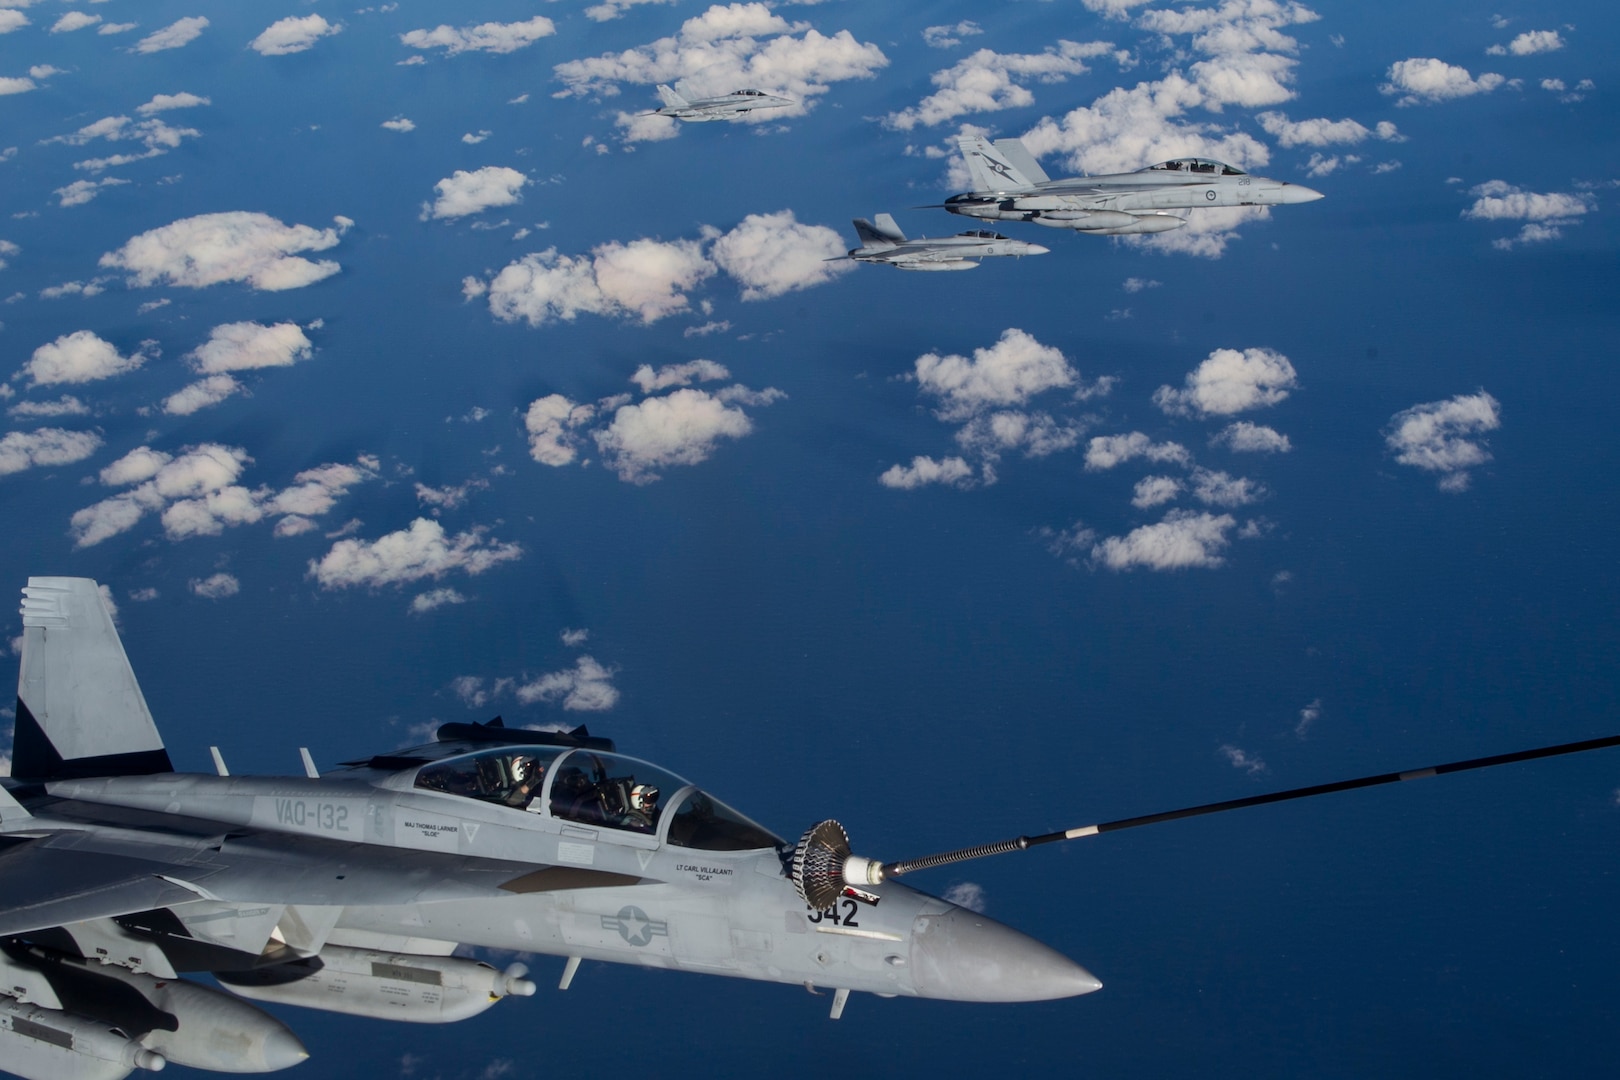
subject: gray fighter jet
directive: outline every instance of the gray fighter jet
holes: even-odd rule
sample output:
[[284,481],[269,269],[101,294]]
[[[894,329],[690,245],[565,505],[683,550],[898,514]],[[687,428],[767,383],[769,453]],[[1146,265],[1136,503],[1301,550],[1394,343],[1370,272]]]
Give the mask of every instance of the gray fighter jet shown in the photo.
[[994,144],[978,136],[959,136],[957,140],[976,187],[973,192],[955,195],[942,205],[953,213],[985,220],[1014,220],[1102,235],[1129,235],[1166,232],[1184,226],[1186,218],[1166,211],[1204,207],[1263,206],[1298,204],[1322,199],[1323,194],[1308,187],[1249,175],[1228,164],[1195,157],[1175,159],[1130,173],[1051,180],[1018,138],[997,140]]
[[949,237],[907,239],[890,214],[877,214],[871,223],[861,217],[852,222],[863,244],[842,257],[863,262],[888,264],[903,270],[930,271],[970,270],[978,266],[977,260],[985,257],[1039,255],[1050,251],[1044,246],[1014,240],[989,230],[973,230]]
[[[985,1003],[1048,1000],[1090,993],[1102,984],[1078,964],[999,922],[900,884],[895,878],[935,866],[1182,817],[1619,744],[1620,736],[1258,796],[1034,836],[891,864],[854,855],[839,823],[823,820],[792,845],[700,788],[581,729],[555,733],[458,722],[441,726],[434,742],[318,771],[306,749],[300,777],[232,776],[216,747],[213,774],[176,774],[95,582],[81,578],[32,577],[24,591],[22,652],[11,777],[0,788],[0,1068],[29,1080],[115,1080],[173,1062],[206,1070],[268,1073],[303,1061],[307,1051],[282,1022],[243,999],[415,1023],[457,1022],[536,988],[521,962],[502,968],[454,954],[458,944],[567,958],[558,987],[567,990],[583,958],[832,989],[831,1016],[840,1017],[851,991]],[[212,972],[224,991],[177,977],[184,972]]]
[[742,89],[723,96],[689,99],[667,85],[657,85],[656,90],[664,105],[652,113],[687,121],[735,120],[754,110],[785,107],[795,104],[794,100],[769,94],[756,89]]

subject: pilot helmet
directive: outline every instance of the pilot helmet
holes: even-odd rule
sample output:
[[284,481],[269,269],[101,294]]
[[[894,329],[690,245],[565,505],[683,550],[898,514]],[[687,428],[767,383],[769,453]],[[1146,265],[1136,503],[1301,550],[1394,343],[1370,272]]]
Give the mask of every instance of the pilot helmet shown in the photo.
[[630,805],[635,810],[650,814],[656,809],[660,793],[658,787],[648,784],[638,784],[631,788],[630,797]]
[[510,770],[513,781],[517,783],[522,783],[538,776],[540,769],[538,759],[531,755],[518,755],[512,761]]

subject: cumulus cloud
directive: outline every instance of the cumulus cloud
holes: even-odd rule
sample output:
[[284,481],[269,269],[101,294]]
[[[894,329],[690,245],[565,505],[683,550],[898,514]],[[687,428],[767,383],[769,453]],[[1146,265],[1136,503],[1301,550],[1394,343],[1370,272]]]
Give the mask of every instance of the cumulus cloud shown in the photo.
[[1244,350],[1217,349],[1187,376],[1182,390],[1162,385],[1153,396],[1153,402],[1170,415],[1228,415],[1256,408],[1273,406],[1283,401],[1298,384],[1294,368],[1286,357],[1270,349],[1252,348]]
[[98,24],[103,21],[100,16],[76,10],[64,13],[50,29],[50,33],[55,34],[74,31]]
[[1517,237],[1493,240],[1493,247],[1505,250],[1519,244],[1547,241],[1561,236],[1563,228],[1577,224],[1580,217],[1596,209],[1595,200],[1590,193],[1539,193],[1529,192],[1500,180],[1491,180],[1470,190],[1477,200],[1461,214],[1465,219],[1491,221],[1525,221]]
[[219,572],[205,579],[192,579],[188,582],[191,593],[204,599],[217,600],[237,595],[240,591],[240,584],[238,579],[229,573]]
[[10,33],[25,26],[31,25],[30,21],[24,13],[13,8],[0,8],[0,34]]
[[649,398],[639,403],[622,405],[615,410],[611,421],[592,435],[606,465],[627,482],[645,485],[660,478],[658,470],[678,465],[695,465],[709,458],[721,438],[739,439],[753,432],[753,423],[741,408],[725,404],[720,398],[698,389],[682,388],[664,396]]
[[59,337],[53,342],[38,347],[17,375],[29,377],[32,385],[80,384],[121,375],[139,368],[145,362],[146,356],[138,351],[126,356],[121,355],[113,345],[89,330],[81,330]]
[[[251,459],[242,449],[218,444],[200,444],[172,454],[146,446],[138,447],[100,471],[102,485],[128,489],[74,513],[69,528],[78,548],[90,547],[131,529],[148,513],[159,513],[167,538],[177,540],[202,535],[219,535],[225,528],[254,523],[272,517],[307,519],[326,512],[350,487],[376,476],[378,462],[363,456],[355,465],[337,464],[323,465],[297,474],[292,485],[278,492],[267,487],[249,489],[237,483]],[[278,535],[293,535],[302,528],[283,529],[278,522]]]
[[1281,146],[1288,147],[1303,145],[1320,147],[1335,144],[1354,144],[1362,142],[1372,134],[1371,130],[1354,120],[1348,118],[1336,121],[1320,118],[1292,122],[1282,112],[1263,112],[1256,117],[1263,129],[1276,138]]
[[1563,48],[1566,44],[1557,30],[1538,30],[1525,32],[1515,36],[1507,46],[1495,45],[1486,50],[1489,55],[1506,55],[1523,56],[1556,51]]
[[10,407],[6,412],[12,417],[22,419],[36,419],[88,415],[91,411],[87,405],[77,397],[65,394],[55,401],[24,401]]
[[1128,571],[1138,568],[1165,570],[1218,567],[1224,563],[1223,553],[1230,543],[1229,534],[1237,522],[1231,515],[1177,510],[1171,512],[1159,523],[1140,527],[1123,536],[1108,537],[1095,544],[1091,551],[1091,563],[1115,571]]
[[1492,91],[1507,81],[1501,74],[1483,73],[1476,79],[1463,67],[1451,65],[1434,58],[1412,58],[1395,62],[1387,71],[1388,82],[1380,85],[1379,90],[1386,95],[1400,95],[1396,105],[1405,106],[1423,103],[1430,104]]
[[306,51],[322,38],[342,32],[342,25],[329,23],[317,13],[302,17],[286,17],[272,24],[250,42],[248,46],[262,55],[269,56],[286,55]]
[[1286,453],[1291,451],[1292,447],[1289,437],[1268,426],[1258,425],[1248,421],[1238,421],[1229,425],[1210,439],[1211,445],[1225,447],[1236,452]]
[[63,208],[86,204],[93,200],[105,187],[127,185],[131,181],[110,177],[97,181],[78,180],[53,191],[59,198],[59,206]]
[[591,20],[600,22],[607,21],[617,18],[626,10],[634,6],[646,4],[655,4],[672,3],[676,0],[604,0],[604,2],[585,8],[583,13]]
[[185,416],[218,404],[242,390],[241,384],[230,375],[212,375],[192,383],[164,399],[162,406],[163,412],[168,415]]
[[96,432],[82,431],[71,431],[55,428],[41,428],[30,432],[9,432],[0,439],[0,475],[8,475],[31,468],[72,464],[91,456],[104,442]]
[[142,115],[149,116],[159,112],[211,105],[211,99],[187,92],[182,92],[175,94],[157,94],[149,101],[135,110]]
[[1062,40],[1038,54],[1004,54],[983,48],[930,78],[937,91],[914,106],[889,114],[883,122],[892,129],[908,131],[918,126],[935,126],[960,116],[1031,106],[1035,99],[1025,82],[1058,83],[1088,70],[1083,60],[1110,53],[1114,47],[1108,42],[1079,43]]
[[725,366],[705,358],[689,362],[662,366],[655,370],[649,365],[640,365],[630,378],[646,395],[672,387],[686,386],[696,382],[725,380],[730,377],[730,372]]
[[1123,282],[1122,287],[1127,293],[1135,294],[1148,289],[1161,287],[1162,283],[1156,280],[1134,277],[1130,277]]
[[139,153],[115,154],[107,157],[87,159],[73,163],[76,169],[93,173],[166,154],[181,144],[185,138],[195,138],[200,134],[196,129],[172,127],[160,119],[152,118],[136,121],[122,115],[102,118],[67,135],[56,137],[46,141],[81,146],[96,140],[139,143],[144,149]]
[[918,455],[909,466],[893,465],[879,476],[879,482],[885,487],[908,490],[932,484],[961,487],[969,486],[973,482],[974,470],[962,457],[947,457],[937,461],[930,457]]
[[584,628],[565,628],[559,632],[559,639],[564,645],[572,648],[582,645],[589,637],[589,630]]
[[1132,506],[1141,509],[1148,509],[1172,501],[1178,497],[1183,490],[1182,482],[1172,477],[1162,476],[1149,476],[1138,481],[1133,490]]
[[564,709],[575,711],[606,711],[618,702],[619,692],[611,681],[614,671],[603,666],[590,655],[579,656],[574,667],[543,675],[536,679],[517,684],[513,693],[522,704],[560,701]]
[[1132,432],[1128,434],[1095,437],[1090,440],[1085,457],[1085,468],[1089,471],[1104,471],[1135,459],[1142,459],[1155,463],[1168,463],[1191,467],[1192,456],[1185,447],[1175,442],[1155,443],[1143,432]]
[[1459,395],[1447,400],[1419,404],[1395,414],[1384,433],[1387,447],[1395,454],[1398,463],[1439,474],[1438,484],[1443,491],[1458,492],[1466,490],[1471,482],[1468,470],[1492,460],[1481,434],[1500,427],[1500,405],[1492,396],[1482,390],[1472,395]]
[[531,181],[517,170],[506,167],[488,166],[472,171],[456,170],[451,177],[438,181],[435,186],[437,197],[432,204],[423,204],[421,218],[425,220],[432,218],[455,218],[477,213],[492,207],[512,205],[521,201],[521,189]]
[[28,92],[36,89],[37,85],[32,78],[24,77],[0,77],[0,96],[13,95]]
[[670,242],[642,239],[625,244],[616,241],[600,245],[588,256],[560,256],[554,247],[528,255],[504,268],[486,287],[474,279],[464,283],[464,293],[487,291],[489,309],[501,321],[525,320],[534,327],[556,320],[570,321],[582,313],[639,318],[647,324],[690,307],[685,293],[715,273],[715,266],[705,257],[700,242],[686,240]]
[[406,133],[415,130],[416,124],[404,116],[397,116],[389,120],[382,122],[380,126],[387,130],[402,133]]
[[1043,345],[1025,331],[1009,327],[992,347],[975,349],[971,359],[960,355],[929,353],[917,358],[912,376],[923,393],[940,399],[939,418],[949,421],[961,421],[989,407],[1025,405],[1033,396],[1052,389],[1076,386],[1080,375],[1057,348]]
[[769,214],[750,214],[733,230],[716,238],[710,252],[715,263],[743,286],[743,300],[767,299],[822,284],[854,268],[852,262],[829,262],[845,252],[839,233],[828,227],[798,223],[791,209]]
[[1043,457],[1076,446],[1085,429],[1078,421],[1058,418],[1041,411],[1029,413],[1016,410],[1000,410],[972,417],[955,435],[955,440],[965,449],[990,461],[995,460],[1001,453],[1021,450],[1027,458]]
[[953,25],[940,25],[926,27],[922,32],[925,43],[932,48],[950,48],[960,44],[962,38],[984,34],[982,29],[976,22],[965,20]]
[[323,230],[304,225],[288,225],[263,213],[237,211],[199,215],[179,220],[131,238],[122,248],[102,255],[99,266],[129,271],[131,286],[162,284],[195,288],[240,280],[259,290],[276,291],[304,287],[340,272],[337,262],[325,260],[315,262],[298,256],[299,252],[325,250],[335,246],[352,221],[337,217],[337,227]]
[[189,357],[198,371],[207,375],[236,371],[288,366],[311,357],[313,345],[298,324],[288,322],[267,326],[252,322],[221,324],[211,330],[209,340],[192,352]]
[[724,94],[745,86],[782,93],[796,102],[793,106],[743,115],[742,122],[769,122],[805,112],[814,98],[827,92],[831,82],[870,77],[889,62],[877,45],[857,42],[847,29],[827,37],[804,23],[790,23],[760,2],[716,5],[683,23],[678,33],[638,48],[562,63],[553,70],[568,94],[581,97],[617,95],[621,83],[641,85],[683,82],[696,97]]
[[422,614],[443,606],[464,604],[468,599],[456,589],[447,587],[427,591],[412,598],[409,610],[411,614]]
[[1204,504],[1232,508],[1251,504],[1264,498],[1269,494],[1264,485],[1247,478],[1234,477],[1225,472],[1199,468],[1194,471],[1191,479],[1193,496]]
[[963,882],[954,884],[947,888],[942,897],[945,901],[974,912],[983,913],[986,907],[985,891],[982,886],[971,882]]
[[525,415],[525,425],[529,440],[530,454],[539,463],[558,467],[570,464],[577,458],[582,442],[578,430],[591,422],[597,416],[594,405],[574,403],[561,394],[552,394],[532,402]]
[[1257,755],[1253,755],[1233,745],[1228,744],[1220,746],[1220,753],[1233,767],[1241,770],[1252,776],[1267,772],[1268,768],[1264,761]]
[[529,46],[539,39],[556,34],[555,24],[548,18],[537,16],[526,21],[503,24],[494,22],[458,28],[442,25],[431,30],[417,29],[401,35],[400,40],[406,46],[420,50],[443,49],[447,56],[470,51],[480,51],[501,54],[510,53]]
[[486,539],[486,529],[476,528],[448,537],[440,524],[432,519],[417,518],[406,528],[369,541],[354,539],[339,540],[321,559],[309,562],[309,575],[324,589],[401,585],[427,578],[438,579],[453,571],[475,576],[523,555],[520,545]]
[[138,42],[131,50],[136,53],[145,54],[180,48],[194,41],[210,23],[205,16],[182,18],[162,29],[157,31]]
[[1299,719],[1294,729],[1294,733],[1297,738],[1304,739],[1310,729],[1320,717],[1322,713],[1322,701],[1317,697],[1299,711]]

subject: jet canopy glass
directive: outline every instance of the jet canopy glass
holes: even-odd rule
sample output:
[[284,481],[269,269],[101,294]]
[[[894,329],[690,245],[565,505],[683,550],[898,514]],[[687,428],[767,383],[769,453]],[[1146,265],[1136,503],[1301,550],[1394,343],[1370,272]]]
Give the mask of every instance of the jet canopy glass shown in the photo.
[[990,240],[1005,240],[1009,239],[1007,236],[990,230],[972,230],[958,234],[962,236],[970,238]]
[[782,846],[785,841],[675,774],[651,764],[619,754],[543,746],[518,745],[493,748],[422,766],[415,776],[415,787],[471,798],[580,824],[649,835],[659,835],[661,824],[673,807],[665,837],[670,845],[708,851],[742,851]]
[[1230,165],[1209,159],[1195,158],[1185,158],[1167,161],[1154,165],[1143,171],[1164,172],[1184,172],[1210,175],[1241,176],[1247,174]]

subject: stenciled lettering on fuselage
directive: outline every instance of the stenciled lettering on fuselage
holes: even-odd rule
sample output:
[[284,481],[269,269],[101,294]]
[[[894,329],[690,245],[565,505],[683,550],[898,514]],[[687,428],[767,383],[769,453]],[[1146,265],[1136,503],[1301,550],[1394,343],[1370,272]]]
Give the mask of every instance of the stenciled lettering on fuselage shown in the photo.
[[819,911],[807,906],[809,912],[808,921],[813,924],[818,924],[826,920],[832,925],[852,928],[859,927],[857,916],[860,908],[854,899],[845,898],[840,903]]
[[278,798],[274,800],[275,823],[283,827],[306,828],[330,832],[348,832],[350,809],[346,804],[298,799]]
[[731,868],[683,863],[677,863],[675,867],[677,872],[689,874],[699,881],[710,881],[717,877],[731,876],[735,872]]
[[641,908],[632,905],[621,908],[616,916],[601,915],[602,928],[615,930],[629,945],[640,947],[648,945],[655,936],[668,937],[668,921],[651,919]]

